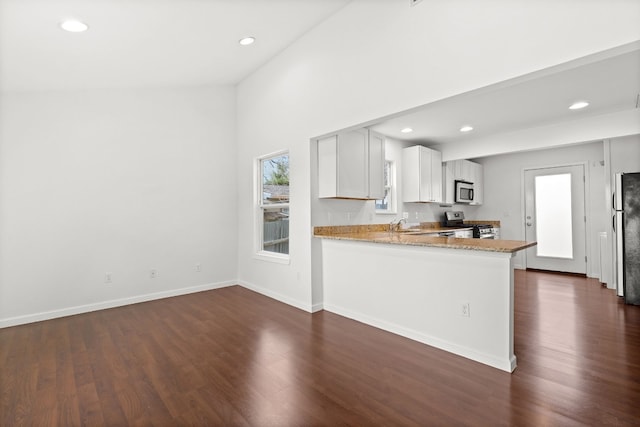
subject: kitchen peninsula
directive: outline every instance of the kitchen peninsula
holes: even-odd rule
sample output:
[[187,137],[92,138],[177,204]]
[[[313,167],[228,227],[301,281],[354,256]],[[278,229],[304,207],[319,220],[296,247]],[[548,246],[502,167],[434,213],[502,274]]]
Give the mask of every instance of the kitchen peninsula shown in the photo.
[[356,226],[314,227],[314,235],[322,240],[322,272],[324,309],[512,373],[516,366],[516,359],[513,348],[513,257],[516,252],[535,245],[535,242],[444,237],[438,237],[435,229],[389,231],[389,224]]

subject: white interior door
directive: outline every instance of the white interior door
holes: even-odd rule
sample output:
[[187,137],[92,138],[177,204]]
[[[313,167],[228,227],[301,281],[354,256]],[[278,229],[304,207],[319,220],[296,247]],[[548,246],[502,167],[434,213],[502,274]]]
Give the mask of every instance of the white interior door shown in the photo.
[[585,239],[586,231],[584,166],[580,165],[525,170],[525,237],[527,241],[535,240],[539,244],[527,250],[526,259],[527,268],[586,274],[586,256]]

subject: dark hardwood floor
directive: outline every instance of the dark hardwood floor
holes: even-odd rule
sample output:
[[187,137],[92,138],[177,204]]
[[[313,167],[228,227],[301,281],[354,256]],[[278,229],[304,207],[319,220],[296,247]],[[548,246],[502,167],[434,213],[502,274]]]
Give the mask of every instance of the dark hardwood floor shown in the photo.
[[536,272],[516,271],[515,346],[519,366],[512,375],[327,312],[309,314],[237,286],[4,329],[0,329],[0,426],[144,425],[157,426],[200,425],[304,426],[311,425],[420,425],[519,426],[640,425],[640,307],[626,306],[595,280]]

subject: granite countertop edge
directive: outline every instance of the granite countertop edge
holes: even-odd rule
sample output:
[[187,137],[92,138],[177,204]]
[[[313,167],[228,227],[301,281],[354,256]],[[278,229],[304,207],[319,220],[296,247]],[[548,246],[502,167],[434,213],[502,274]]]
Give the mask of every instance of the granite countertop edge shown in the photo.
[[414,234],[403,232],[394,232],[384,231],[379,227],[372,225],[368,226],[322,227],[314,227],[314,236],[323,239],[358,241],[364,242],[401,245],[432,247],[492,252],[513,253],[536,245],[537,242],[520,241],[516,240],[462,238],[431,236],[427,234]]

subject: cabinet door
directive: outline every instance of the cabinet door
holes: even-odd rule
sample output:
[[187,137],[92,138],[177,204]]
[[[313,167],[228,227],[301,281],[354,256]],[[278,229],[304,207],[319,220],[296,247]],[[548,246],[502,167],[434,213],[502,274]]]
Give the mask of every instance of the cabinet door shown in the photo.
[[431,171],[432,161],[431,163],[432,156],[432,152],[433,151],[421,146],[419,150],[420,154],[420,163],[419,167],[420,171],[420,196],[419,201],[425,202],[432,201],[432,180]]
[[319,198],[325,198],[336,197],[337,191],[337,152],[338,136],[334,135],[318,140],[318,188]]
[[369,157],[369,166],[368,170],[369,186],[369,199],[383,199],[385,194],[384,185],[385,148],[385,137],[377,132],[369,131],[368,151]]
[[405,148],[402,151],[402,161],[400,170],[402,175],[402,198],[403,202],[416,202],[420,201],[420,161],[419,146],[415,146],[411,147]]
[[442,202],[442,183],[443,177],[442,160],[442,156],[440,152],[421,146],[415,146],[403,149],[402,172],[403,202]]
[[347,132],[340,134],[338,139],[337,162],[337,197],[367,199],[368,195],[368,131],[363,129]]
[[470,162],[473,167],[473,173],[474,193],[474,200],[473,205],[481,205],[483,202],[483,165],[476,163]]
[[455,160],[456,167],[455,180],[461,180],[470,182],[474,182],[474,163],[467,160]]
[[455,186],[454,188],[455,175],[456,161],[449,161],[443,164],[444,186],[444,202],[448,204],[453,204],[454,200]]
[[442,155],[440,151],[430,150],[431,154],[430,170],[431,174],[431,196],[430,200],[433,202],[441,203],[443,199],[442,198],[443,185],[442,180],[443,175],[442,172]]

